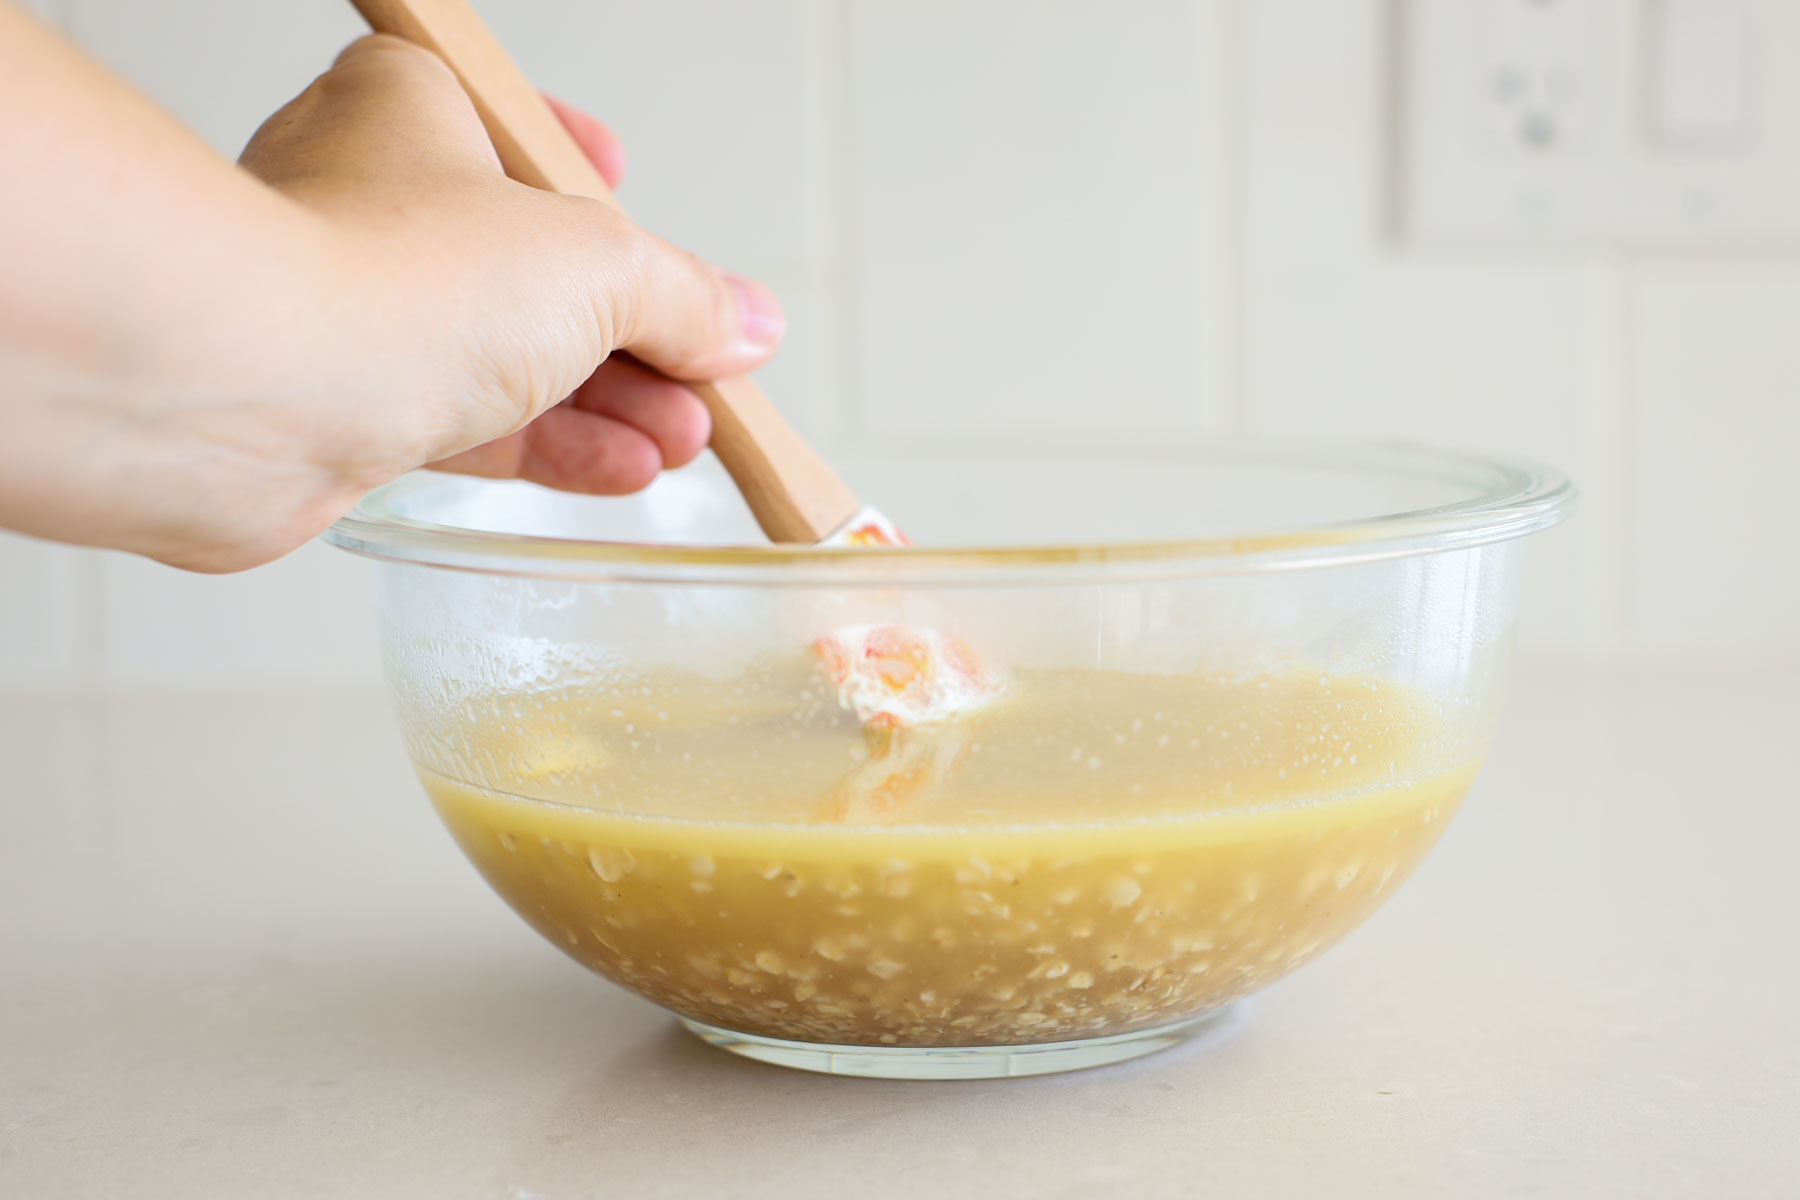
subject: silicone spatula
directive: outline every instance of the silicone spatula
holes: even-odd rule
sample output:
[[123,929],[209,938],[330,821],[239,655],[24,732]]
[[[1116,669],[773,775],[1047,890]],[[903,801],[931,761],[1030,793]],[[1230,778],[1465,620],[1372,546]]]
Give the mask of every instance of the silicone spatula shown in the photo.
[[[509,177],[539,189],[590,197],[620,209],[607,184],[466,0],[351,0],[375,31],[396,35],[434,52],[451,67],[475,106]],[[727,469],[768,538],[777,543],[819,543],[839,539],[877,543],[904,541],[880,514],[864,508],[834,470],[799,437],[751,378],[689,384],[710,410],[713,426],[711,447]]]
[[[434,52],[450,66],[473,102],[508,175],[522,183],[550,191],[585,196],[620,209],[603,178],[466,0],[351,0],[375,31],[395,35]],[[833,469],[791,428],[752,379],[746,378],[688,384],[712,415],[711,447],[726,468],[764,532],[777,544],[904,545],[904,535],[880,513],[861,504]],[[822,665],[839,688],[840,700],[867,724],[890,728],[946,719],[978,706],[994,693],[995,685],[966,646],[933,631],[884,625],[848,627],[825,637],[815,647]]]

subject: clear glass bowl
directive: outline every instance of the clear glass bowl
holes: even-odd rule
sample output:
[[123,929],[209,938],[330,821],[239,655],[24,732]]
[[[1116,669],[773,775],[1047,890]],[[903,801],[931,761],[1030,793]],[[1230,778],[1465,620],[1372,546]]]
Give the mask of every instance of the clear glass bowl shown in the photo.
[[[898,1077],[1023,1075],[1123,1060],[1172,1043],[1329,946],[1388,897],[1433,843],[1479,768],[1492,729],[1516,607],[1521,537],[1566,516],[1574,490],[1552,470],[1409,449],[1284,442],[1229,443],[1125,460],[852,464],[851,482],[908,526],[922,549],[836,550],[766,546],[716,463],[698,464],[627,500],[570,496],[525,485],[421,473],[377,491],[328,533],[330,542],[377,560],[385,668],[413,762],[451,832],[490,884],[539,932],[578,961],[670,1009],[705,1040],[752,1057],[815,1070]],[[868,667],[884,687],[926,686],[945,665],[929,630],[967,646],[993,693],[971,714],[920,726],[868,728],[845,705],[820,648],[847,629],[885,631]]]

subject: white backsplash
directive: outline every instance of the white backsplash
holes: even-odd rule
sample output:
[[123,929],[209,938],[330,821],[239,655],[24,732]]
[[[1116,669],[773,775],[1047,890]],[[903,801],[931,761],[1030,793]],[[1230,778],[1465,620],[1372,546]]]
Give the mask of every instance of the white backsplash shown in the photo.
[[[1800,495],[1789,470],[1800,436],[1800,261],[1785,257],[1429,252],[1396,244],[1389,230],[1391,5],[1380,0],[919,0],[683,0],[663,4],[489,0],[479,6],[537,82],[608,120],[625,138],[632,166],[622,197],[645,225],[779,289],[793,318],[789,346],[764,379],[796,421],[829,449],[872,438],[911,448],[1000,436],[1043,454],[1240,430],[1398,438],[1538,457],[1565,468],[1585,489],[1581,515],[1535,547],[1522,639],[1530,661],[1671,664],[1800,660]],[[0,536],[0,685],[341,684],[376,679],[372,627],[361,565],[320,545],[241,578],[195,577],[137,560]],[[32,0],[34,4],[228,153],[360,29],[342,0],[255,4],[230,0]]]

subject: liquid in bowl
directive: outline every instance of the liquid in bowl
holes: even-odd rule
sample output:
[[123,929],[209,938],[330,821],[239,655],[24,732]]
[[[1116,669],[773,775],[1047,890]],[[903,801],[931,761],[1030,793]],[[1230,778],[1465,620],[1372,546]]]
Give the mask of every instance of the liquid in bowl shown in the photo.
[[1452,816],[1478,767],[1466,742],[1444,737],[1430,701],[1388,680],[1291,670],[1243,678],[1080,671],[1019,672],[1003,702],[963,723],[876,736],[842,713],[807,661],[776,659],[742,680],[652,679],[602,698],[550,693],[513,705],[514,719],[460,732],[518,782],[503,792],[420,768],[427,791],[463,850],[500,895],[549,940],[606,977],[715,1032],[821,1049],[1032,1047],[1160,1030],[1215,1011],[1314,957],[1359,922],[1407,877]]

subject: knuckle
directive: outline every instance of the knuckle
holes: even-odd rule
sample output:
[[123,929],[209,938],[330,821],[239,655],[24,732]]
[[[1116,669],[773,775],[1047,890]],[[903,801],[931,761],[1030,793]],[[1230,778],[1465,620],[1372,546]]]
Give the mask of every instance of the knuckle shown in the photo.
[[611,307],[610,320],[602,322],[604,328],[610,328],[609,341],[612,348],[630,345],[642,339],[647,313],[645,295],[653,274],[654,247],[647,234],[614,210],[593,200],[601,224],[597,237],[606,248],[604,272],[606,285],[600,290]]
[[434,63],[437,70],[448,72],[448,67],[434,54],[415,44],[397,36],[383,33],[371,33],[354,40],[341,51],[334,63],[334,67],[347,67],[366,62],[399,69],[431,69]]
[[462,95],[461,85],[449,65],[433,52],[397,36],[377,33],[359,38],[340,52],[331,69],[317,82],[327,87],[389,86],[418,87],[452,91]]

